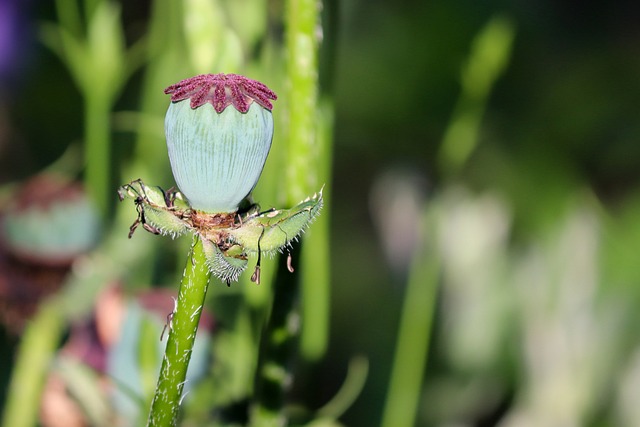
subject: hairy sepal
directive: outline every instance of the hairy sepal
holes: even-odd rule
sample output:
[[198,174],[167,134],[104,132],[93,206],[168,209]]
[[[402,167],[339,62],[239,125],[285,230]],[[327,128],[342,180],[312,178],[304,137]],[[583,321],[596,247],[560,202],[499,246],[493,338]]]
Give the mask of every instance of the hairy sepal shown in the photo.
[[215,276],[224,282],[229,284],[238,280],[239,276],[245,269],[248,263],[246,254],[241,246],[237,245],[233,245],[223,250],[215,243],[207,239],[203,238],[203,245],[207,266],[211,274]]
[[242,226],[229,231],[229,238],[243,247],[247,252],[264,252],[268,253],[281,250],[297,238],[313,221],[317,216],[323,205],[322,190],[290,209],[273,210],[243,219]]
[[141,180],[135,180],[130,183],[120,187],[118,193],[121,200],[128,198],[133,200],[136,205],[139,217],[132,227],[132,233],[139,222],[148,231],[158,234],[169,235],[174,238],[183,234],[190,229],[189,224],[180,216],[190,207],[180,192],[171,192],[167,193],[159,187],[145,185]]

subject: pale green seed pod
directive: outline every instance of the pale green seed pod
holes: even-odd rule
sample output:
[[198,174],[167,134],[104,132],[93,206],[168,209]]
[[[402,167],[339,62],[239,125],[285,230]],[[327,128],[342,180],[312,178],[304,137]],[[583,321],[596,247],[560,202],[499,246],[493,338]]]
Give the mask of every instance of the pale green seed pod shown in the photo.
[[99,242],[101,225],[98,212],[79,184],[73,183],[68,177],[48,173],[33,177],[18,190],[4,207],[4,214],[0,221],[0,242],[5,250],[21,260],[31,263],[56,266],[70,265],[74,259],[91,250]]
[[273,130],[273,120],[271,112],[256,103],[252,103],[247,112],[242,113],[233,108],[228,108],[218,114],[210,103],[192,110],[187,100],[171,104],[166,115],[165,130],[170,161],[175,180],[182,193],[186,196],[192,208],[206,212],[234,212],[240,203],[254,188],[265,164],[271,145]]
[[170,161],[176,183],[194,209],[209,213],[235,212],[240,203],[254,188],[262,171],[270,149],[274,128],[269,99],[275,99],[275,94],[262,84],[242,76],[218,74],[197,76],[167,88],[164,92],[172,94],[172,102],[165,117],[165,131]]

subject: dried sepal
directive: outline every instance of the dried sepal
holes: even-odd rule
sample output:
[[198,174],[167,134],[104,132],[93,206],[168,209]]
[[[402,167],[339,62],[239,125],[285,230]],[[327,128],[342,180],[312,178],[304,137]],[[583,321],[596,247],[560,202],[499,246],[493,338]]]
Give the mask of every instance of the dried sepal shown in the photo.
[[213,275],[229,285],[230,283],[238,280],[239,276],[245,269],[247,265],[247,257],[242,247],[238,245],[231,245],[223,249],[217,244],[207,239],[202,239],[207,266],[212,275]]
[[129,238],[131,237],[138,226],[141,225],[146,230],[154,234],[168,235],[175,238],[183,234],[190,229],[189,223],[185,220],[185,216],[189,210],[188,205],[180,193],[171,191],[167,193],[159,187],[153,187],[145,185],[141,180],[136,180],[122,186],[118,190],[120,201],[126,198],[133,199],[139,216],[130,228]]
[[264,252],[268,253],[281,250],[295,240],[313,221],[317,216],[323,205],[322,190],[320,192],[306,199],[291,209],[273,210],[243,219],[242,226],[228,231],[230,239],[242,246],[247,252]]

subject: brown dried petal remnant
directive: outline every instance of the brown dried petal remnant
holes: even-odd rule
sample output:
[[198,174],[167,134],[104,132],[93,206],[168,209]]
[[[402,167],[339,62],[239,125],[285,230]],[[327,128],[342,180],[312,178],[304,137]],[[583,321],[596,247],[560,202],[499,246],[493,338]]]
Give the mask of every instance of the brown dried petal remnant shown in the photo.
[[177,102],[190,98],[190,105],[192,109],[199,107],[208,102],[213,106],[217,113],[221,113],[227,106],[232,105],[239,111],[246,114],[253,100],[266,109],[272,110],[273,106],[270,100],[276,100],[278,96],[264,84],[240,75],[219,73],[221,74],[205,74],[186,79],[168,87],[164,90],[164,94],[171,94],[171,102]]

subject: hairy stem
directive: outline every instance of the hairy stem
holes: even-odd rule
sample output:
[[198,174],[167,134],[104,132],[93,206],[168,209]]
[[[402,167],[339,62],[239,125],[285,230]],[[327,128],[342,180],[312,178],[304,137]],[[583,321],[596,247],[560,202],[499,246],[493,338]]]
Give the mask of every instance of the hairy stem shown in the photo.
[[[288,95],[288,141],[286,177],[287,199],[290,206],[294,205],[330,179],[332,112],[328,103],[323,110],[319,106],[319,78],[318,63],[320,8],[318,0],[286,0],[286,40]],[[302,289],[302,313],[303,317],[300,350],[304,359],[313,362],[318,361],[325,353],[328,341],[330,288],[329,279],[329,259],[328,216],[325,212],[317,228],[308,234],[308,242],[301,268],[303,272]]]
[[287,174],[288,203],[292,206],[317,187],[317,136],[316,132],[318,89],[318,27],[318,0],[287,0],[286,5],[286,28],[287,79],[290,89],[288,94],[289,104]]
[[169,336],[155,394],[153,400],[148,422],[148,426],[161,427],[167,427],[176,425],[179,413],[179,408],[183,390],[185,384],[187,371],[208,286],[210,275],[206,262],[201,239],[196,234],[185,268],[175,309],[171,319]]

